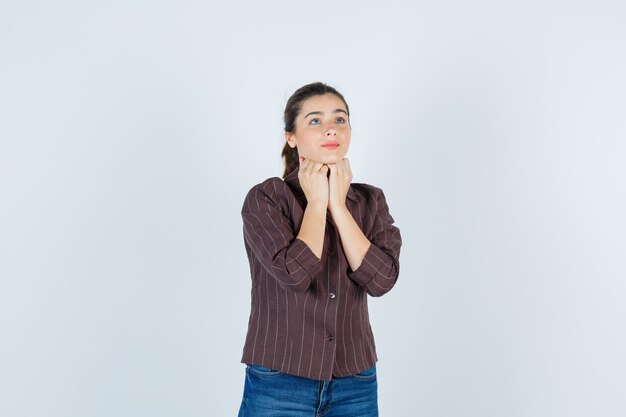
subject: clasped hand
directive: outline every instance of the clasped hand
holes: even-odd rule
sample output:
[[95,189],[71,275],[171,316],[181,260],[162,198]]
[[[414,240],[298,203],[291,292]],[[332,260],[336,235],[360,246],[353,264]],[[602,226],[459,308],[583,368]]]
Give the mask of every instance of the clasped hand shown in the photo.
[[344,158],[332,164],[325,164],[300,157],[300,166],[298,177],[302,188],[307,199],[307,204],[317,205],[326,207],[332,212],[339,209],[345,208],[345,199],[352,180],[352,174],[348,159]]

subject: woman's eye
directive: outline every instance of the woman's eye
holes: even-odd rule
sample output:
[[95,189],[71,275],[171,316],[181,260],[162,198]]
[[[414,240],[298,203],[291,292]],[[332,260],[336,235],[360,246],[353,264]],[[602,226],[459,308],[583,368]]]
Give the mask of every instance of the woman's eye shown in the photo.
[[319,119],[313,119],[308,123],[313,124],[319,124]]
[[342,117],[337,117],[336,120],[336,122],[341,124],[345,123],[345,119]]

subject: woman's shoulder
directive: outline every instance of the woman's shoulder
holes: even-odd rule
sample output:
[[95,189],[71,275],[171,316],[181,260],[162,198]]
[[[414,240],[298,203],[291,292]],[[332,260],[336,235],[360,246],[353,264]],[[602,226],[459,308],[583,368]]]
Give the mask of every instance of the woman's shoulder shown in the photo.
[[278,177],[271,177],[251,187],[251,190],[256,189],[270,189],[278,185],[278,186],[282,186],[284,183],[283,179],[282,179]]
[[257,199],[260,197],[274,199],[278,198],[280,195],[285,193],[287,185],[282,178],[276,177],[271,177],[251,187],[246,196],[245,200],[247,201],[251,199]]
[[380,198],[384,198],[384,193],[382,188],[375,186],[371,184],[363,183],[351,183],[351,186],[354,192],[357,197],[363,198],[367,201],[374,200],[374,201]]

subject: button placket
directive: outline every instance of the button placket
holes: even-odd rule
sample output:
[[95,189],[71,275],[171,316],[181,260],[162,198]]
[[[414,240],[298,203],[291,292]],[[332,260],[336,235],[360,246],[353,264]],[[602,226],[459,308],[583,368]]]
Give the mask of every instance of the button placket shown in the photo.
[[[335,246],[335,250],[334,251],[332,247],[328,252],[328,257],[329,261],[333,267],[336,267],[337,260],[337,246]],[[329,288],[328,298],[333,299],[336,297],[335,293],[329,290],[331,289]]]

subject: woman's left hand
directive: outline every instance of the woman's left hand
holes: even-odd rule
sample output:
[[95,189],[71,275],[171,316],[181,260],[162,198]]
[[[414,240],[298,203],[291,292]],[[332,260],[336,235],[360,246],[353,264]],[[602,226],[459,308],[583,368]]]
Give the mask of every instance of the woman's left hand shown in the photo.
[[330,170],[329,183],[329,209],[332,215],[333,211],[345,208],[345,204],[346,196],[352,180],[352,174],[348,159],[344,158],[333,164],[327,164]]

